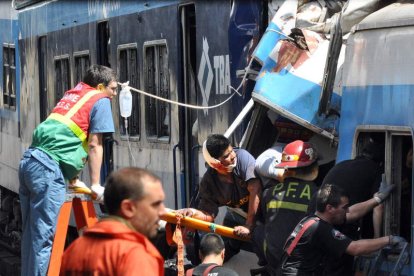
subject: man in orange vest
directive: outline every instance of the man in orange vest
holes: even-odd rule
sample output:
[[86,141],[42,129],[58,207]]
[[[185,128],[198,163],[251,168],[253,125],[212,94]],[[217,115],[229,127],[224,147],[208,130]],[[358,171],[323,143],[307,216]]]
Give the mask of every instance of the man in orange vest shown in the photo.
[[68,247],[63,255],[60,275],[104,275],[108,276],[125,275],[164,275],[164,261],[161,255],[148,238],[153,238],[157,233],[160,217],[165,211],[164,200],[165,196],[160,179],[145,169],[135,168],[130,167],[111,173],[106,182],[104,200],[109,216],[101,220],[93,226],[87,229],[81,237],[77,239]]
[[23,229],[21,255],[22,264],[21,269],[21,275],[45,275],[48,268],[53,238],[59,211],[65,200],[66,182],[75,183],[79,173],[83,168],[88,159],[89,171],[92,191],[98,200],[102,200],[104,189],[100,184],[100,172],[103,154],[102,137],[104,133],[114,133],[114,126],[112,116],[110,99],[117,94],[117,80],[115,72],[106,66],[92,65],[86,73],[84,79],[71,90],[67,91],[47,119],[40,124],[34,131],[31,146],[24,154],[19,166],[19,193],[21,205]]

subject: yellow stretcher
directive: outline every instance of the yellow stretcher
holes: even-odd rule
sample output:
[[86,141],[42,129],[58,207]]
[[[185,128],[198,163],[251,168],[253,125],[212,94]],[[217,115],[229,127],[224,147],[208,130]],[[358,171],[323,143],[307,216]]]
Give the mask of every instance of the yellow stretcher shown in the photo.
[[[232,228],[210,222],[209,222],[185,216],[181,218],[181,225],[198,230],[206,232],[213,232],[225,237],[246,241],[250,240],[250,238],[243,238],[238,236],[234,234],[234,229]],[[177,223],[177,214],[174,210],[170,210],[160,217],[161,219],[167,222],[175,224]],[[73,187],[73,191],[77,193],[82,193],[91,195],[92,191],[87,187]]]
[[[181,225],[206,232],[213,232],[223,236],[235,239],[246,241],[250,240],[250,238],[242,238],[234,234],[234,229],[232,228],[217,224],[185,216],[181,218]],[[167,222],[175,224],[177,223],[177,216],[176,212],[172,210],[173,211],[167,212],[161,216],[161,219]]]

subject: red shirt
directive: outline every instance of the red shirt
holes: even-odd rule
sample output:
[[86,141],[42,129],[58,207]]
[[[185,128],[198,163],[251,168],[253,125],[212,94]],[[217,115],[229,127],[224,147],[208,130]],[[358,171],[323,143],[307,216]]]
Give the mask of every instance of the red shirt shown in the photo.
[[120,221],[112,220],[102,220],[92,227],[86,230],[83,235],[74,241],[65,251],[62,258],[61,275],[146,275],[164,275],[164,262],[163,258],[158,251],[146,237],[130,228]]

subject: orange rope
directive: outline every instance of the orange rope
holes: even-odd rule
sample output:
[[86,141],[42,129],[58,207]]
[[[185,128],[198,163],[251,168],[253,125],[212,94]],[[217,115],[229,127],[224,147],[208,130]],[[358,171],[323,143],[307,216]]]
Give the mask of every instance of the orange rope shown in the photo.
[[173,235],[173,240],[177,245],[177,266],[178,276],[184,276],[184,245],[182,237],[181,224],[181,220],[184,216],[178,213],[176,215],[177,222],[175,231]]

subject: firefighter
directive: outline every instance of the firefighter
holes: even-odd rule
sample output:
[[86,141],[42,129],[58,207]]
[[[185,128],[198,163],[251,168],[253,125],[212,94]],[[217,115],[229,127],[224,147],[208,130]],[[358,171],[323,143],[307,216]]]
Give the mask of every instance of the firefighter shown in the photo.
[[[259,211],[259,215],[262,219],[263,224],[257,226],[253,232],[253,238],[258,255],[260,260],[264,253],[267,263],[267,271],[272,275],[274,275],[283,255],[283,246],[286,239],[292,231],[297,223],[305,216],[312,194],[317,191],[317,187],[313,180],[315,180],[318,174],[318,156],[316,148],[310,143],[297,140],[290,143],[285,146],[282,153],[276,148],[265,152],[257,158],[256,167],[256,171],[265,187],[263,193]],[[273,155],[268,155],[269,152],[273,152]],[[264,265],[263,260],[259,264]]]
[[[353,256],[366,255],[383,248],[388,245],[401,247],[405,241],[402,237],[396,236],[387,236],[374,239],[365,239],[354,241],[336,229],[335,230],[334,225],[341,225],[346,221],[349,210],[349,199],[342,188],[331,184],[325,184],[318,192],[316,198],[316,211],[314,215],[308,216],[300,221],[287,239],[284,249],[284,253],[281,265],[278,271],[277,275],[324,275],[324,268],[331,259],[326,257],[334,257],[338,259],[346,253]],[[376,196],[381,201],[387,197],[388,190],[383,194],[379,192]]]

